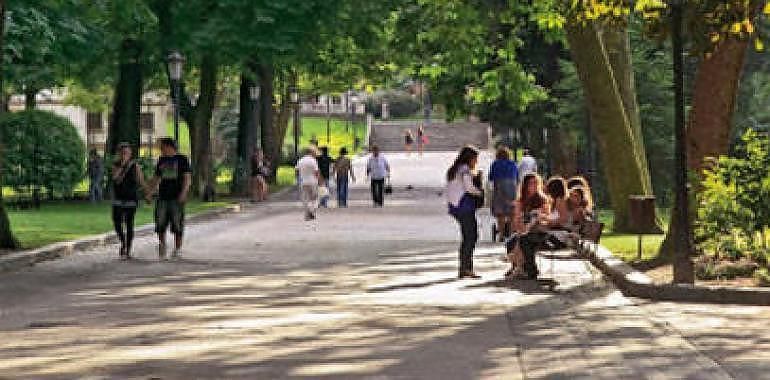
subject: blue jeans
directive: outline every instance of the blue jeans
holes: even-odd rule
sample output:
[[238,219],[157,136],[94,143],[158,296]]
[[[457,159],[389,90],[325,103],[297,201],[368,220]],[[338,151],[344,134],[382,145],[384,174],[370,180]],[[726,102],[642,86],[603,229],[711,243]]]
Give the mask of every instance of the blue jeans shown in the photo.
[[338,203],[338,207],[347,207],[348,192],[348,188],[349,180],[348,176],[337,176],[337,189]]

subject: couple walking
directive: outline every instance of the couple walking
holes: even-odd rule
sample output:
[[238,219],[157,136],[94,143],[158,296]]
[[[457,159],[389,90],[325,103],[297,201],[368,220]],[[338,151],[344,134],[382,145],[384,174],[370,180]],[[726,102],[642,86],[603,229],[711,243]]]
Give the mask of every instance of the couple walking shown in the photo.
[[178,153],[175,141],[169,138],[160,138],[161,155],[156,165],[153,177],[146,183],[139,163],[134,159],[131,145],[127,143],[120,143],[117,150],[118,157],[114,162],[112,168],[113,203],[112,216],[114,227],[120,242],[119,256],[122,260],[130,259],[134,233],[134,219],[139,203],[139,189],[144,191],[145,199],[149,202],[156,191],[158,195],[155,205],[154,219],[159,240],[158,254],[161,260],[166,259],[166,232],[169,228],[174,235],[175,239],[172,257],[178,257],[182,247],[184,224],[184,210],[190,188],[192,171],[188,158]]
[[[338,207],[346,208],[349,192],[349,185],[351,181],[355,182],[355,174],[346,148],[341,148],[340,155],[336,160],[332,160],[326,151],[319,155],[313,146],[305,149],[303,157],[297,162],[295,169],[299,183],[300,198],[305,211],[305,220],[312,220],[316,218],[316,210],[318,206],[320,186],[328,186],[328,180],[332,175],[332,169],[336,179]],[[371,148],[372,153],[367,162],[366,175],[371,179],[371,190],[374,207],[382,207],[384,203],[384,195],[386,187],[386,180],[390,175],[390,167],[388,162],[380,153],[377,146]]]

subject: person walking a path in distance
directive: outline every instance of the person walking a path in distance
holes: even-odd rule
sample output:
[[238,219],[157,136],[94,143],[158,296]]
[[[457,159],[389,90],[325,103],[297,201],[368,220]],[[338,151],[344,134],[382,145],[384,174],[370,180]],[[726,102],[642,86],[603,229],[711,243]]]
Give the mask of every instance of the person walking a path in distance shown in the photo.
[[178,258],[181,252],[184,228],[184,210],[191,184],[192,169],[187,157],[178,153],[176,142],[170,138],[160,138],[161,155],[157,163],[154,176],[150,181],[146,195],[148,201],[157,188],[158,195],[155,208],[155,221],[159,242],[158,252],[160,260],[166,260],[166,231],[169,227],[175,238],[175,243],[172,257]]
[[474,184],[475,169],[478,161],[479,151],[472,147],[464,147],[452,165],[447,172],[447,187],[446,192],[449,212],[458,223],[460,227],[462,240],[459,250],[459,265],[458,278],[481,278],[473,271],[473,254],[478,238],[478,225],[476,217],[476,211],[480,203],[483,204],[482,190]]
[[371,182],[371,191],[374,207],[382,207],[384,204],[384,191],[386,178],[390,178],[390,167],[388,162],[380,152],[378,146],[372,146],[371,151],[372,153],[367,161],[366,172]]
[[530,173],[537,173],[537,164],[535,158],[531,154],[529,149],[525,148],[523,150],[523,155],[519,163],[518,170],[519,177],[522,178]]
[[[330,182],[332,165],[334,161],[329,154],[328,147],[324,146],[320,148],[320,155],[316,158],[318,165],[319,173],[319,177],[320,175],[318,186],[320,187],[324,187],[328,190],[330,187]],[[327,195],[320,198],[320,207],[327,208],[329,196]]]
[[340,154],[334,164],[334,171],[336,176],[336,180],[338,200],[338,207],[347,207],[348,189],[350,180],[355,181],[355,177],[350,158],[347,157],[347,149],[343,146],[340,150]]
[[419,125],[417,133],[417,148],[419,156],[422,156],[424,151],[424,147],[428,144],[428,139],[425,133],[423,125]]
[[89,159],[87,165],[87,169],[89,180],[89,198],[91,202],[100,202],[103,198],[103,189],[104,165],[102,159],[96,150],[92,149],[89,154]]
[[251,201],[253,202],[266,201],[269,191],[267,180],[270,174],[270,166],[264,156],[264,152],[260,149],[257,149],[252,156],[251,161]]
[[407,128],[404,132],[404,146],[406,151],[408,155],[411,155],[414,142],[414,137],[411,130]]
[[118,157],[112,167],[113,204],[112,209],[112,217],[115,230],[121,244],[119,252],[120,259],[126,260],[131,258],[131,251],[134,234],[134,220],[139,201],[138,192],[140,186],[145,187],[144,177],[140,165],[133,159],[131,146],[127,143],[120,143],[117,149]]
[[497,218],[498,241],[505,242],[513,230],[513,204],[516,198],[518,182],[518,171],[516,162],[511,159],[511,153],[509,149],[503,146],[498,149],[496,155],[496,159],[491,165],[488,178],[494,185],[494,195],[492,201],[491,209],[493,214]]
[[304,156],[298,160],[295,169],[300,181],[300,198],[303,204],[305,211],[305,220],[312,220],[316,218],[315,214],[316,210],[318,197],[319,173],[319,166],[316,157],[316,152],[314,148],[310,147],[304,151]]

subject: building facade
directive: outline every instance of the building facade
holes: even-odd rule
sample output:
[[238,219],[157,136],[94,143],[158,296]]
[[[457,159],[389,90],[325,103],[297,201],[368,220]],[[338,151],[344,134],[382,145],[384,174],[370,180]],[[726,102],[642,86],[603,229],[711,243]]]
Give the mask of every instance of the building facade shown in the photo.
[[[108,128],[111,118],[111,112],[90,112],[82,107],[66,103],[66,89],[56,89],[52,90],[43,90],[38,93],[36,99],[36,109],[49,111],[66,118],[72,122],[81,138],[88,149],[95,149],[103,154],[105,149]],[[141,141],[141,150],[149,150],[155,148],[155,141],[160,137],[168,136],[167,126],[171,109],[169,98],[165,95],[154,93],[147,93],[143,96],[140,117]],[[24,96],[18,95],[13,95],[10,100],[9,107],[10,111],[19,111],[25,108]]]

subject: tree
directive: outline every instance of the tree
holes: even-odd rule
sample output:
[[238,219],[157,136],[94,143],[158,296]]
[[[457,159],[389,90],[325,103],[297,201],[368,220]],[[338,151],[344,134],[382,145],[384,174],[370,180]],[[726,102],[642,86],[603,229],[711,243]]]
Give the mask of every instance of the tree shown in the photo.
[[[4,207],[2,198],[0,195],[0,248],[11,249],[18,248],[19,245],[12,232],[10,222]],[[2,55],[4,44],[5,17],[6,5],[4,0],[0,0],[0,59]],[[3,137],[2,131],[0,131],[0,173],[3,173],[3,153],[4,155],[3,143],[5,140]],[[0,187],[4,184],[0,179]],[[4,62],[1,58],[0,62]]]

